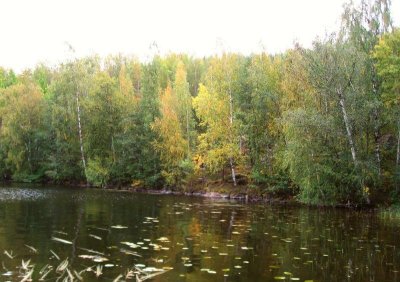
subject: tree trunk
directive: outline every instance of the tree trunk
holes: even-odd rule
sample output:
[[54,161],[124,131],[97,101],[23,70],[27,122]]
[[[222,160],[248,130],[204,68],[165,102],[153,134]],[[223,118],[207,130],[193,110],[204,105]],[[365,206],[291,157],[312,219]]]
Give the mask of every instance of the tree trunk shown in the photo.
[[348,140],[350,147],[351,152],[353,161],[355,167],[357,167],[357,164],[356,151],[352,135],[350,122],[349,121],[345,105],[343,94],[340,90],[337,89],[336,91],[338,95],[339,99],[339,104],[341,108],[346,129]]
[[114,165],[116,162],[116,154],[114,144],[114,139],[112,135],[111,140],[111,146],[113,161]]
[[396,188],[397,194],[399,191],[399,184],[398,186],[399,178],[399,174],[400,154],[400,120],[398,120],[398,136],[397,145],[396,162]]
[[[230,113],[230,120],[231,130],[233,131],[233,99],[231,90],[229,84],[229,95]],[[237,186],[236,177],[235,171],[234,164],[233,156],[232,155],[229,159],[231,168],[232,178],[234,186]],[[233,142],[233,136],[231,136],[231,142]],[[233,134],[233,132],[231,133]]]
[[[380,138],[380,134],[379,117],[378,105],[377,103],[374,107],[373,113],[374,123],[374,133],[375,151],[375,155],[377,163],[377,170],[379,178],[381,177],[381,165],[380,146],[379,142]],[[374,94],[376,102],[378,102],[379,98],[378,85],[376,73],[374,66],[372,70],[373,75],[372,80],[372,90]]]
[[188,150],[188,157],[189,157],[191,152],[190,143],[190,111],[189,113],[190,109],[190,105],[189,102],[186,106],[186,128],[187,134]]
[[380,137],[380,132],[378,122],[378,112],[376,108],[374,110],[374,133],[375,151],[375,155],[377,163],[377,170],[379,178],[380,178],[381,174],[381,166],[380,147],[379,141]]
[[398,133],[397,148],[396,164],[397,168],[399,166],[400,158],[400,121],[397,123],[399,123],[398,128]]
[[[355,145],[353,139],[351,130],[351,126],[349,121],[345,105],[345,101],[343,95],[341,91],[337,89],[337,93],[339,97],[339,103],[342,110],[344,122],[345,124],[347,135],[349,143],[353,161],[355,169],[359,168],[358,167],[358,163],[357,162]],[[363,180],[361,178],[361,182],[360,184],[361,188],[361,192],[363,195],[368,204],[370,203],[368,192],[365,191],[364,188]]]
[[237,186],[236,177],[234,165],[232,156],[230,159],[230,164],[231,168],[232,178],[234,186]]
[[84,169],[85,178],[86,180],[86,165],[84,149],[83,144],[82,130],[81,121],[81,114],[79,100],[79,95],[77,91],[76,96],[77,113],[78,125],[79,138],[80,144],[80,148],[82,164]]

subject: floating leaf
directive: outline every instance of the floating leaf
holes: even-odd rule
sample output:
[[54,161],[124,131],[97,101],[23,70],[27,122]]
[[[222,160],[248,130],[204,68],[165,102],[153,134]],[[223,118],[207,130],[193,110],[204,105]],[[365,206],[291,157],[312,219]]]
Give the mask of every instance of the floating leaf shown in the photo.
[[143,268],[142,271],[145,272],[159,272],[164,270],[162,269],[161,269],[153,267],[145,267],[147,268]]
[[89,259],[95,262],[104,262],[109,260],[107,258],[95,255],[79,255],[79,257],[85,259]]
[[50,250],[50,251],[57,260],[60,260],[59,256],[52,250]]
[[141,255],[136,252],[131,251],[123,248],[121,248],[120,251],[125,254],[139,257],[143,257]]
[[140,247],[140,246],[134,243],[130,242],[119,242],[122,244],[129,246],[131,248],[136,248]]
[[2,274],[4,276],[12,276],[13,274],[13,272],[12,271],[8,271]]
[[288,272],[284,272],[284,274],[288,276],[292,276],[292,273]]
[[16,256],[13,256],[13,251],[8,252],[8,251],[5,250],[4,253],[6,255],[11,259],[12,259]]
[[113,225],[115,226],[111,226],[111,228],[116,229],[126,229],[129,227],[125,226],[119,225]]
[[37,254],[38,253],[37,249],[31,246],[25,244],[26,247],[30,249],[33,253]]
[[89,234],[88,236],[98,240],[102,240],[102,238],[98,236],[93,234]]
[[166,237],[161,237],[157,239],[157,241],[164,242],[169,242],[169,239]]
[[56,269],[57,272],[62,272],[67,268],[69,263],[68,260],[69,259],[66,259],[60,263]]
[[60,242],[61,243],[68,244],[72,245],[73,243],[70,241],[63,239],[55,237],[50,238],[54,241]]

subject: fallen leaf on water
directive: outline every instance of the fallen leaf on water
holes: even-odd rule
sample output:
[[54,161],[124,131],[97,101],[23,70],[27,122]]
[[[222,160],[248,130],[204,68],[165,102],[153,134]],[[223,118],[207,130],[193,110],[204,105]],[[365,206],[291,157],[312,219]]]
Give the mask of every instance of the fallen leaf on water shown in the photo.
[[72,242],[67,240],[55,237],[50,238],[54,241],[56,241],[61,243],[68,244],[72,245]]
[[131,251],[123,248],[121,248],[120,251],[125,254],[134,256],[138,257],[142,257],[141,255],[136,252]]
[[125,226],[119,225],[113,225],[115,226],[111,226],[111,228],[116,229],[126,229],[129,227]]
[[129,246],[131,248],[136,248],[140,247],[140,246],[134,243],[130,242],[119,242],[122,244]]
[[98,236],[93,234],[89,234],[88,236],[98,240],[102,240],[102,238]]
[[79,257],[85,259],[89,259],[95,262],[104,262],[109,260],[107,258],[95,255],[79,255]]

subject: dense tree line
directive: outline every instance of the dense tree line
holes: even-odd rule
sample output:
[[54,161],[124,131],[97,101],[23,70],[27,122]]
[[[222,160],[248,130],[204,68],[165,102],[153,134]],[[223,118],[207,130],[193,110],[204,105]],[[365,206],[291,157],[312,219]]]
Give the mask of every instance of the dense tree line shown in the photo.
[[92,57],[72,60],[52,68],[42,65],[17,75],[11,70],[0,69],[0,171],[4,180],[25,181],[47,181],[63,183],[85,183],[96,186],[119,185],[131,185],[145,187],[187,189],[211,180],[226,181],[233,186],[246,184],[249,189],[260,187],[271,193],[294,192],[302,202],[316,204],[375,202],[379,199],[396,199],[400,190],[400,30],[393,27],[390,15],[390,1],[377,0],[371,4],[365,0],[357,7],[351,4],[345,6],[342,26],[337,33],[315,41],[312,48],[305,49],[298,45],[282,54],[272,55],[261,53],[248,56],[230,53],[204,58],[195,58],[182,54],[171,54],[165,57],[155,56],[151,62],[143,63],[132,57],[112,56],[106,58]]

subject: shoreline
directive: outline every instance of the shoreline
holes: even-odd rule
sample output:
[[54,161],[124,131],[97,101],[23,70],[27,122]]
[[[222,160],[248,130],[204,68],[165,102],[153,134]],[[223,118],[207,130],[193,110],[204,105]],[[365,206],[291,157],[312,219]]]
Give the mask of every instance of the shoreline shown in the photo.
[[[235,200],[247,204],[255,203],[269,205],[296,206],[300,206],[316,208],[358,209],[369,210],[385,210],[396,205],[369,205],[351,204],[336,204],[332,205],[326,204],[308,204],[298,201],[294,195],[276,195],[263,191],[259,188],[255,189],[249,193],[249,187],[245,186],[234,187],[223,187],[233,191],[221,192],[221,187],[217,185],[213,187],[200,188],[198,187],[193,191],[181,191],[170,189],[147,189],[143,187],[119,186],[115,186],[111,185],[103,188],[79,183],[40,183],[18,182],[1,182],[1,187],[10,187],[22,185],[29,187],[60,187],[74,189],[94,189],[113,192],[125,192],[141,194],[158,195],[169,195],[191,197],[197,197],[213,199]],[[209,191],[214,189],[217,191]]]
[[96,189],[114,192],[126,192],[139,194],[160,195],[167,195],[191,197],[197,197],[213,199],[219,199],[239,201],[245,204],[262,204],[269,205],[296,206],[300,206],[312,208],[326,208],[362,210],[373,210],[377,211],[381,209],[385,209],[385,207],[381,207],[374,205],[360,205],[350,204],[322,205],[324,204],[312,205],[298,202],[295,197],[286,197],[286,198],[270,196],[267,197],[250,195],[246,193],[237,194],[233,193],[223,193],[206,191],[196,192],[188,192],[169,190],[161,190],[138,188],[129,188],[125,187],[121,188],[111,187],[104,188],[94,187],[85,187],[89,189]]

